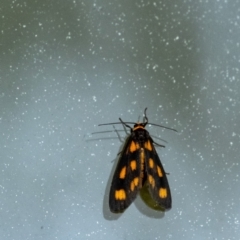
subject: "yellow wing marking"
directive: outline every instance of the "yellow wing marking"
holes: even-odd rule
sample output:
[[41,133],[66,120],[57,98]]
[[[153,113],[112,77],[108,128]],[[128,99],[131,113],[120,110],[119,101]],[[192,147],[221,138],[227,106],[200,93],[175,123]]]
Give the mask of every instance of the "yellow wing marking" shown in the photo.
[[148,175],[148,180],[150,184],[152,187],[153,189],[155,186],[155,181],[153,177],[151,176],[153,175]]
[[119,176],[119,178],[124,179],[126,175],[126,166],[124,166],[121,170]]
[[162,198],[166,198],[167,196],[167,189],[165,188],[160,188],[159,191],[159,197]]
[[147,150],[152,151],[152,146],[150,141],[149,140],[145,142],[144,145],[144,146]]
[[130,148],[130,152],[134,152],[139,149],[140,145],[139,147],[139,144],[133,141],[131,141],[130,146],[129,150]]
[[152,158],[150,158],[149,161],[149,167],[152,168],[154,167],[154,162]]
[[136,178],[134,178],[130,185],[131,192],[132,191],[134,190],[137,185],[138,187],[139,179],[137,176]]
[[163,174],[160,167],[158,166],[157,165],[157,169],[158,175],[159,177],[163,177]]
[[132,171],[136,170],[137,166],[136,165],[136,160],[132,160],[130,163],[130,166]]
[[124,189],[119,189],[121,190],[116,190],[115,193],[115,199],[118,200],[125,200],[126,198],[126,193]]

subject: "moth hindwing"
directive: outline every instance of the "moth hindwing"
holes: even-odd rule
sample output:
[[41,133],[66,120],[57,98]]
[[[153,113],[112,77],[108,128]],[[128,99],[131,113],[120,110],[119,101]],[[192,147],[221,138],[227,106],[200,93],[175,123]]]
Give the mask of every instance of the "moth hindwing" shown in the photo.
[[171,194],[167,178],[159,157],[154,146],[154,142],[145,127],[148,123],[148,119],[146,116],[146,108],[145,110],[145,121],[142,123],[135,123],[133,128],[132,128],[120,119],[122,124],[131,129],[131,134],[127,139],[119,159],[111,184],[109,198],[109,207],[112,212],[122,212],[133,202],[136,197],[138,192],[146,182],[148,185],[149,192],[154,201],[161,207],[165,209],[170,209],[172,204]]

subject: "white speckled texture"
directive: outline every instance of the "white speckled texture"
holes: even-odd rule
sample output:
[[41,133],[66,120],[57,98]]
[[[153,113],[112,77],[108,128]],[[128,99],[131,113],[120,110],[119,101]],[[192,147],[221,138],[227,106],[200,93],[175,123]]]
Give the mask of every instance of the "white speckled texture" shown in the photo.
[[[183,0],[163,1],[124,0],[100,1],[87,0],[83,1],[33,1],[4,1],[1,5],[0,72],[0,238],[4,240],[70,240],[81,239],[114,240],[143,240],[147,239],[162,240],[238,240],[240,228],[240,164],[239,132],[240,126],[240,74],[239,70],[240,62],[240,1],[206,1]],[[168,176],[173,198],[173,209],[164,213],[151,210],[139,197],[123,214],[117,215],[110,212],[108,206],[108,193],[113,172],[116,166],[117,155],[127,134],[121,125],[97,127],[101,123],[116,122],[120,116],[125,122],[142,120],[144,107],[148,107],[148,117],[150,122],[176,128],[178,133],[154,127],[147,128],[157,142],[167,147],[157,149]]]

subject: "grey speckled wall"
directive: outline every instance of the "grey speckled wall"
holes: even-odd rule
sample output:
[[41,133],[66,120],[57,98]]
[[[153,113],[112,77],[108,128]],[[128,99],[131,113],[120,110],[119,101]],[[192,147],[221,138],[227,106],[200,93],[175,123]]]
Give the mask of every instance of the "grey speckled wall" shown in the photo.
[[[125,1],[77,1],[28,1],[5,1],[1,4],[0,77],[0,235],[2,240],[79,239],[129,239],[161,239],[238,240],[240,232],[240,176],[239,120],[240,116],[239,78],[240,54],[240,1],[190,1]],[[176,128],[178,134],[152,126],[147,128],[156,141],[167,148],[156,148],[168,175],[174,205],[170,211],[160,212],[147,207],[140,197],[122,214],[114,214],[109,211],[108,198],[112,175],[117,162],[117,156],[127,135],[122,125],[98,127],[99,123],[116,122],[120,116],[125,122],[142,120],[144,107],[148,107],[148,115],[150,122]]]

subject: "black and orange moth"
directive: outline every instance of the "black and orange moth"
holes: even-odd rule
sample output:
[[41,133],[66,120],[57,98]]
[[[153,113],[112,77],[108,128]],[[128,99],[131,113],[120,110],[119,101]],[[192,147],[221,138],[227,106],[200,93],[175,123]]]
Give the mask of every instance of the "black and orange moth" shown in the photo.
[[[148,123],[148,119],[146,115],[147,108],[145,108],[144,115],[144,119],[142,123],[123,122],[121,118],[119,118],[120,122],[103,124],[98,125],[122,124],[131,130],[131,133],[126,141],[122,151],[121,151],[119,160],[111,183],[109,198],[109,207],[112,212],[122,212],[133,202],[142,186],[146,183],[148,184],[149,193],[158,206],[164,209],[170,209],[172,205],[171,193],[165,171],[161,163],[160,159],[154,146],[154,144],[164,147],[165,146],[155,143],[149,133],[145,128]],[[175,129],[174,129],[151,123],[153,125],[176,131]],[[133,128],[127,124],[134,124]]]

